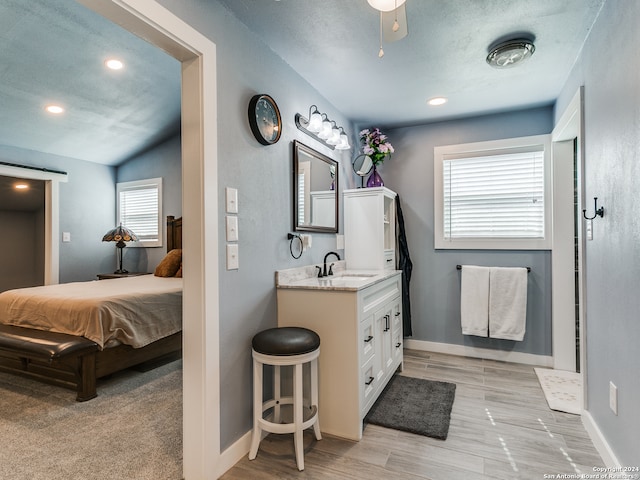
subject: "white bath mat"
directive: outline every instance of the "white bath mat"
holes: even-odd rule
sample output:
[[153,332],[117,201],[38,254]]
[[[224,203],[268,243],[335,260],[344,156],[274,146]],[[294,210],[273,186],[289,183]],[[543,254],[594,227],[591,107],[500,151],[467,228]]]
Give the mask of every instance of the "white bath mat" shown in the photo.
[[540,368],[534,368],[548,404],[551,409],[568,413],[576,414],[580,414],[582,410],[582,376],[578,373],[559,370]]

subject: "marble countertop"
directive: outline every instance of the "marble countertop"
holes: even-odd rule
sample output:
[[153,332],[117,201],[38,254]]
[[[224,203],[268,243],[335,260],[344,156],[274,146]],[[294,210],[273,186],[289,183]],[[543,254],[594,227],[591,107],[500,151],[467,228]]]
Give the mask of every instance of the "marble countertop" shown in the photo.
[[332,291],[357,291],[363,289],[392,277],[402,272],[398,270],[346,270],[344,261],[335,262],[333,267],[334,275],[320,278],[316,276],[318,272],[316,265],[277,271],[275,276],[276,288],[289,289],[306,289]]

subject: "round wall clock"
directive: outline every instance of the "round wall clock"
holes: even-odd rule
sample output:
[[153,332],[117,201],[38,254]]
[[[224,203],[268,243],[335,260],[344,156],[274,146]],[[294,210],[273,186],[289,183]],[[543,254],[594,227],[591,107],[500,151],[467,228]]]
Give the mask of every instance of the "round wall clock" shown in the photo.
[[276,103],[269,95],[263,94],[252,96],[248,109],[248,115],[251,131],[259,142],[264,145],[271,145],[276,143],[280,138],[282,125],[280,112]]

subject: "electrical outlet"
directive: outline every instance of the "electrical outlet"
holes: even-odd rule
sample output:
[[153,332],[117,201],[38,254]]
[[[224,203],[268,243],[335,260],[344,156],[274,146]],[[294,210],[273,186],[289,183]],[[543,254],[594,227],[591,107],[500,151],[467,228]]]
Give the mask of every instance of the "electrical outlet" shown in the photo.
[[618,416],[618,391],[617,387],[614,383],[610,381],[609,386],[609,404],[610,408],[616,416],[617,414]]
[[71,237],[70,232],[63,232],[62,237],[62,242],[69,242],[71,241]]
[[336,234],[336,249],[339,250],[343,250],[344,248],[344,235],[340,234]]

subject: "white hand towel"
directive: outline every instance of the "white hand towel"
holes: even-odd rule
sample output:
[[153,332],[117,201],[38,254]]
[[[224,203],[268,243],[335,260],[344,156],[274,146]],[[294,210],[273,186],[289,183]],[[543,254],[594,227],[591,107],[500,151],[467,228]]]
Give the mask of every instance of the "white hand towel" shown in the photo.
[[465,335],[472,335],[486,337],[488,336],[489,317],[489,289],[490,267],[484,267],[463,265],[461,275],[461,321],[462,333]]
[[527,268],[511,268],[491,267],[490,275],[489,300],[489,337],[494,338],[522,341],[525,333],[526,321],[527,286]]

